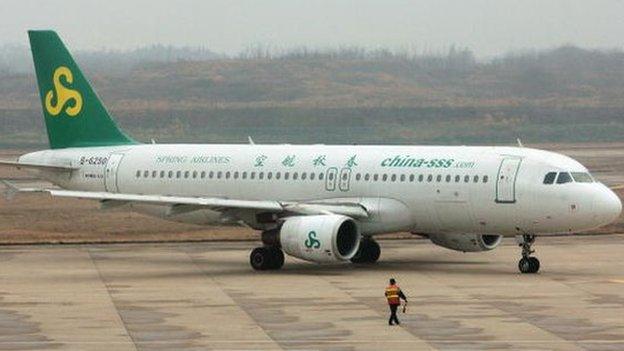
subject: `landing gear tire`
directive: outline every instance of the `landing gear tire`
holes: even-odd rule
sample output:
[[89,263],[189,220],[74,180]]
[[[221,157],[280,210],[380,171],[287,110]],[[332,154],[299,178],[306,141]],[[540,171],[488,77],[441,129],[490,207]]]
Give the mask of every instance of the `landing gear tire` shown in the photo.
[[529,273],[537,273],[540,268],[540,261],[535,257],[529,256],[535,251],[531,249],[531,245],[535,242],[535,235],[524,234],[518,239],[519,245],[522,249],[522,257],[518,263],[518,267],[520,272],[524,274]]
[[254,270],[274,270],[279,269],[283,266],[284,262],[284,254],[280,248],[274,247],[259,247],[251,251],[250,257],[250,264]]
[[375,263],[379,259],[381,251],[379,244],[375,240],[371,239],[363,239],[360,243],[359,249],[355,255],[351,260],[352,263]]
[[539,270],[540,266],[540,263],[538,259],[534,257],[524,257],[518,262],[518,267],[521,273],[535,273]]

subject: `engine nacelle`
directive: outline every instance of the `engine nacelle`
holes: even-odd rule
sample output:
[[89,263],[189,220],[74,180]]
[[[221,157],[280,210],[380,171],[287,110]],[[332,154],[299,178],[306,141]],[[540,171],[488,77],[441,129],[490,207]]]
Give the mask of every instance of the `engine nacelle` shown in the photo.
[[361,236],[359,229],[355,221],[349,217],[338,215],[314,215],[312,216],[300,216],[287,218],[280,229],[279,240],[283,251],[292,256],[305,260],[319,263],[350,260],[355,254],[359,247]]
[[502,242],[502,235],[463,234],[432,234],[428,236],[434,244],[453,250],[465,252],[479,252],[491,250],[495,248]]

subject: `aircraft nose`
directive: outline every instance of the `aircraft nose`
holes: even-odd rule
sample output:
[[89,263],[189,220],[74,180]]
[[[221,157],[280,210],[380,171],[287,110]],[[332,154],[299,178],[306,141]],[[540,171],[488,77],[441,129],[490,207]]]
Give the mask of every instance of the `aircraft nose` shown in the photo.
[[619,197],[610,189],[603,185],[599,195],[595,197],[594,208],[596,214],[600,217],[602,224],[609,224],[618,219],[621,213],[622,209],[622,203]]

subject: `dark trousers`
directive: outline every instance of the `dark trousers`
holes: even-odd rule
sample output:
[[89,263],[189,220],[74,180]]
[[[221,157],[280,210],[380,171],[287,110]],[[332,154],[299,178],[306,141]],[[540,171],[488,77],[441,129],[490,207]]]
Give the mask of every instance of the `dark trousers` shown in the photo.
[[389,322],[388,320],[389,325],[393,325],[393,323],[396,323],[398,326],[400,323],[397,317],[397,310],[399,306],[400,305],[391,304],[389,305],[391,314],[390,315]]

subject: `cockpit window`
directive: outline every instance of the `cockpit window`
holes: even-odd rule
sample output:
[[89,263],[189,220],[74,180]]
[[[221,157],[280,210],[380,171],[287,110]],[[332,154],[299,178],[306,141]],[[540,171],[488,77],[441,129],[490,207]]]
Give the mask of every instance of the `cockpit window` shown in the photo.
[[575,182],[584,183],[590,183],[594,182],[594,181],[590,174],[585,172],[571,172],[571,174]]
[[555,180],[557,173],[555,172],[550,172],[546,174],[544,178],[543,184],[553,184]]
[[562,184],[574,181],[572,179],[572,178],[568,172],[560,172],[557,178],[557,184]]

